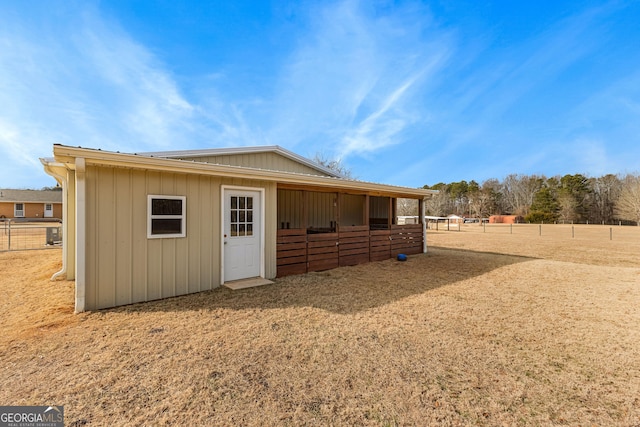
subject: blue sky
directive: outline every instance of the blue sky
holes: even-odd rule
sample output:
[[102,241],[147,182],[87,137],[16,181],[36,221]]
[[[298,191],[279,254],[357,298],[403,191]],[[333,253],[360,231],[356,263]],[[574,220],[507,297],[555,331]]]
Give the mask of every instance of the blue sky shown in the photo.
[[51,156],[53,143],[130,152],[264,145],[278,145],[310,158],[319,152],[328,158],[340,158],[358,179],[414,187],[441,182],[500,179],[512,173],[558,175],[581,173],[591,176],[640,171],[640,2],[636,1],[302,1],[298,2],[106,1],[0,0],[0,177],[0,188],[38,188],[56,183],[42,171],[38,158]]

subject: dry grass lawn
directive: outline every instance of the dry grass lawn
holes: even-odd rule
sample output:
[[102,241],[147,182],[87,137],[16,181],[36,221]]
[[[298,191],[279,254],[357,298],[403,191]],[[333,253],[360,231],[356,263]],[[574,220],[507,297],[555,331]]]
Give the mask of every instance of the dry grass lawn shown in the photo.
[[66,425],[465,425],[498,426],[505,425],[640,426],[640,227],[613,227],[613,240],[609,240],[609,226],[576,226],[571,239],[571,226],[544,226],[540,237],[537,226],[497,226],[468,225],[459,232],[431,231],[429,254],[410,257],[404,264],[393,260],[280,279],[272,286],[235,291],[222,288],[199,294],[78,315],[73,315],[73,282],[47,280],[60,266],[60,250],[0,253],[0,284],[5,294],[0,306],[0,405],[64,405]]

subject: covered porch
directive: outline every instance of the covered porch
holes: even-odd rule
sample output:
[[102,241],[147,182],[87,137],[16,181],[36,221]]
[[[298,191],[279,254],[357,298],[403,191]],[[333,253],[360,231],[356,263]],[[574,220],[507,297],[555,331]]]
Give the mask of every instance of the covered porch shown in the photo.
[[424,199],[415,195],[387,194],[372,192],[295,186],[279,184],[277,192],[277,273],[278,277],[376,261],[392,258],[400,253],[415,254],[426,252],[426,232],[423,220],[416,224],[398,224],[398,199],[417,199],[415,215],[424,219]]

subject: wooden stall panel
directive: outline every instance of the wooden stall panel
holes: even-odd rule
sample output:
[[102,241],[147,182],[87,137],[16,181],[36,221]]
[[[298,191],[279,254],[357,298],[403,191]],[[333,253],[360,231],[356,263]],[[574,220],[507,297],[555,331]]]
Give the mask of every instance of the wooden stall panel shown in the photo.
[[423,247],[422,224],[416,224],[414,225],[394,225],[391,229],[391,254],[393,258],[400,253],[408,254],[417,254],[422,253]]
[[307,271],[321,271],[339,267],[339,255],[338,246],[339,238],[338,233],[320,233],[316,234],[307,234]]
[[385,260],[391,258],[391,247],[390,230],[370,230],[369,246],[370,256],[370,261],[380,261]]
[[368,226],[351,226],[349,227],[341,227],[339,234],[339,265],[342,266],[354,265],[369,262],[369,233]]
[[283,229],[277,231],[277,277],[281,277],[289,275],[306,273],[307,265],[307,254],[306,229]]

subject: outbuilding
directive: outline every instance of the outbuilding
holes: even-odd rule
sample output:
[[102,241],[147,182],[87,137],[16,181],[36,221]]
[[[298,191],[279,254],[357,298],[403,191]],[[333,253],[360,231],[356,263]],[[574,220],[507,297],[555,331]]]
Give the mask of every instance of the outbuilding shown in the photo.
[[203,291],[249,279],[266,279],[392,258],[399,253],[412,254],[426,252],[426,224],[398,225],[396,218],[397,199],[418,199],[420,217],[424,219],[424,201],[436,191],[387,185],[348,179],[310,160],[277,146],[252,147],[129,154],[54,144],[53,158],[41,160],[47,173],[55,177],[63,188],[63,268],[57,274],[76,280],[75,312],[118,306]]
[[62,219],[62,192],[58,190],[36,190],[14,189],[0,189],[0,219],[29,220],[58,219]]

